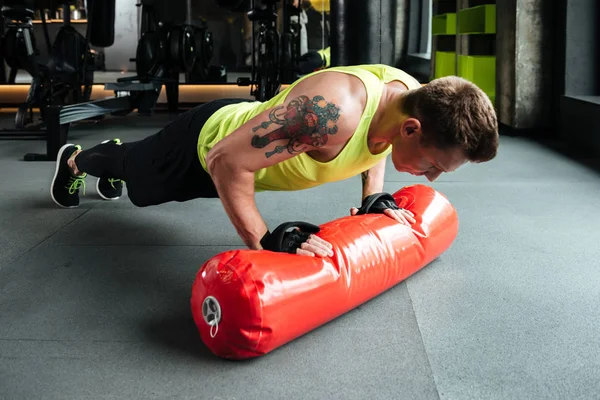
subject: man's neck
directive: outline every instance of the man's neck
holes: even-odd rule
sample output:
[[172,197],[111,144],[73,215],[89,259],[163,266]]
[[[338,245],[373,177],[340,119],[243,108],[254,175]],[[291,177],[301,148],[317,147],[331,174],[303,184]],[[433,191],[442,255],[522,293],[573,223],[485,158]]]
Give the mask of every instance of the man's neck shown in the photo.
[[399,121],[402,114],[402,98],[408,89],[405,85],[398,81],[394,81],[385,85],[384,88],[377,111],[372,121],[369,133],[369,139],[371,143],[390,143],[392,138],[388,137],[389,134],[388,129],[391,120],[395,119],[396,115]]

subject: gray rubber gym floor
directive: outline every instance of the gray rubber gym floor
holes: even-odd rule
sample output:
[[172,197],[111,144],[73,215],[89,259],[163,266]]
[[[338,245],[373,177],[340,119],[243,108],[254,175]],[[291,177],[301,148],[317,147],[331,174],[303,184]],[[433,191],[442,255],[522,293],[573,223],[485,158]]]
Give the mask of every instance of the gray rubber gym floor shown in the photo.
[[[0,201],[0,399],[8,399],[392,399],[597,399],[600,392],[600,181],[596,160],[576,160],[524,138],[503,136],[499,157],[487,164],[466,166],[431,185],[447,195],[458,211],[461,225],[457,240],[443,256],[406,281],[355,310],[261,358],[240,362],[217,359],[202,344],[189,310],[190,289],[199,266],[217,253],[242,246],[217,199],[139,209],[125,199],[107,203],[96,196],[94,179],[89,179],[80,209],[57,209],[48,195],[55,164],[47,162],[21,162],[24,153],[44,150],[44,142],[26,141],[0,142],[0,170],[2,194]],[[359,177],[304,192],[257,195],[259,207],[270,227],[292,219],[322,223],[345,215],[361,196]],[[172,117],[159,115],[145,119],[140,117],[110,118],[95,125],[86,124],[72,129],[72,140],[86,147],[116,136],[124,140],[136,140],[156,131]],[[389,192],[426,180],[397,173],[390,166],[385,188]]]

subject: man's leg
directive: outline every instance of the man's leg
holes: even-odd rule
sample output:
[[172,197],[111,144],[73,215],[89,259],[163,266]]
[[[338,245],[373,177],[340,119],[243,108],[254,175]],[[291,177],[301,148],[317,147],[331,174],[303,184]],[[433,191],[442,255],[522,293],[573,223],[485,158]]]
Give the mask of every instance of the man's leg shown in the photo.
[[128,191],[128,195],[133,204],[141,207],[160,204],[172,201],[185,201],[201,197],[219,197],[211,178],[202,167],[199,160],[197,150],[198,135],[207,119],[222,106],[246,100],[240,99],[223,99],[202,105],[182,114],[157,133],[138,142],[118,144],[113,142],[103,143],[88,150],[81,151],[80,147],[73,145],[65,145],[59,153],[55,177],[52,184],[52,197],[57,204],[63,207],[76,207],[79,203],[79,189],[84,186],[84,179],[88,174],[107,180],[114,179],[125,181]]
[[[120,139],[116,138],[111,140],[107,140],[94,148],[76,155],[78,158],[76,164],[73,157],[73,168],[79,166],[90,175],[98,177],[96,184],[96,190],[99,196],[105,200],[116,200],[121,197],[123,188],[123,182],[125,179],[124,162],[126,151],[132,144],[128,143],[123,147],[114,147],[122,145]],[[98,160],[94,157],[102,157],[104,160]]]
[[105,182],[125,181],[128,191],[128,195],[133,204],[143,207],[177,200],[178,193],[184,189],[182,180],[197,156],[197,145],[198,131],[191,130],[184,114],[176,120],[155,134],[140,141],[122,144],[114,141],[107,141],[84,151],[78,146],[69,144],[60,149],[55,176],[52,183],[52,197],[56,204],[65,208],[77,207],[80,201],[78,192],[85,189],[85,179],[89,175],[96,177]]
[[225,106],[248,101],[247,99],[220,99],[198,106],[183,114],[156,134],[141,141],[127,151],[124,162],[125,178],[129,197],[133,204],[141,207],[175,201],[182,202],[198,198],[217,198],[218,194],[211,177],[202,167],[198,154],[198,139],[204,124],[216,111]]
[[118,198],[122,190],[122,181],[126,179],[124,164],[126,152],[133,144],[122,145],[118,139],[106,141],[88,150],[82,151],[80,146],[72,144],[66,144],[59,150],[55,172],[51,187],[51,194],[55,203],[64,208],[70,208],[79,206],[79,190],[85,188],[85,179],[88,174],[99,178],[98,187],[108,184],[112,186],[112,192],[105,188],[105,195],[101,194],[103,198]]

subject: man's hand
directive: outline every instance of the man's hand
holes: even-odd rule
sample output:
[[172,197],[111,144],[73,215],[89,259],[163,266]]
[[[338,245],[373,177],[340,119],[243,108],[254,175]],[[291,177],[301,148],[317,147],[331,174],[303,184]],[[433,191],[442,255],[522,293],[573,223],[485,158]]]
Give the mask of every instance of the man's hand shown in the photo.
[[332,257],[334,254],[332,250],[332,246],[330,243],[319,237],[314,235],[310,235],[306,242],[302,243],[300,247],[296,250],[296,254],[301,255],[313,257],[316,256],[325,257],[327,256]]
[[[384,214],[400,223],[407,225],[414,224],[416,221],[413,213],[407,210],[403,209],[396,210],[390,209],[385,209]],[[356,214],[351,214],[354,215]]]
[[349,213],[353,216],[360,214],[377,213],[384,214],[402,224],[409,225],[416,222],[413,212],[400,208],[396,205],[395,201],[391,195],[387,193],[378,193],[371,195],[364,198],[363,203],[360,209],[352,207]]
[[[394,219],[398,222],[403,224],[408,225],[415,223],[416,221],[413,213],[407,210],[403,209],[396,210],[390,209],[385,209],[383,213],[388,216]],[[357,215],[358,211],[358,208],[352,207],[349,213],[353,216]]]
[[272,232],[267,232],[261,240],[261,246],[266,250],[309,256],[319,256],[323,257],[328,256],[333,256],[332,245],[323,239],[313,234],[320,232],[320,228],[315,225],[303,222],[288,222],[280,225]]

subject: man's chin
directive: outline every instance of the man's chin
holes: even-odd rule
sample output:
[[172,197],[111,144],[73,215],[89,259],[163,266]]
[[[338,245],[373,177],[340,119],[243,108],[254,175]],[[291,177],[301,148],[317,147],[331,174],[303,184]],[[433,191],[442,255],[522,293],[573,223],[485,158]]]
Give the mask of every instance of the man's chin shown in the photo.
[[400,167],[401,168],[396,168],[397,171],[403,173],[407,173],[413,176],[420,176],[424,175],[421,173],[416,173],[413,171],[412,170]]

